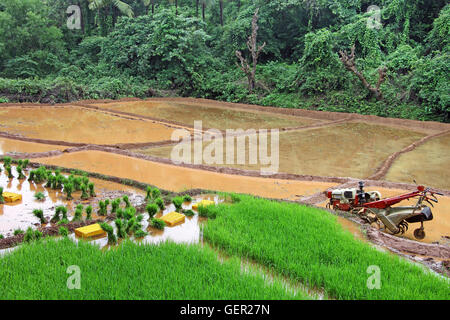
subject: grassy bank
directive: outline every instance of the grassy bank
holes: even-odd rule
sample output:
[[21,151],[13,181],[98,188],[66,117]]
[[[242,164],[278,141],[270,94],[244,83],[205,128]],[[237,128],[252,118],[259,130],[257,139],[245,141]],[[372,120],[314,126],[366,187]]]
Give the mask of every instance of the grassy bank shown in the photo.
[[[296,281],[300,281],[310,287],[323,287],[329,296],[341,299],[450,299],[449,284],[419,267],[391,254],[378,251],[366,243],[356,240],[350,232],[344,230],[337,222],[336,218],[325,211],[293,204],[281,203],[241,195],[241,201],[232,205],[220,205],[212,211],[217,218],[209,221],[204,230],[204,236],[212,244],[228,253],[251,259],[270,267],[275,271]],[[368,266],[378,266],[380,270],[381,288],[370,290],[367,286],[368,279],[372,274],[367,273]]]
[[[168,243],[157,246],[147,245],[137,245],[127,241],[114,250],[103,251],[87,243],[76,244],[68,239],[59,241],[51,240],[25,245],[12,253],[0,258],[0,289],[2,299],[150,299],[277,299],[296,299],[279,285],[268,286],[261,277],[241,273],[239,260],[231,260],[224,263],[219,262],[215,253],[211,249]],[[68,290],[67,281],[71,274],[65,272],[70,265],[79,265],[81,273],[81,290]]]

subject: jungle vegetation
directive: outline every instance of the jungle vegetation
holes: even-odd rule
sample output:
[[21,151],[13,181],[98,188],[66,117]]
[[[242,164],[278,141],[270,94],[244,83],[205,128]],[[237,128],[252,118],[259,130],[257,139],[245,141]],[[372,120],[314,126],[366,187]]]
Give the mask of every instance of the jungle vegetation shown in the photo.
[[69,29],[67,8],[74,3],[68,0],[3,0],[0,5],[0,102],[26,101],[56,103],[80,99],[165,96],[186,96],[283,107],[348,112],[424,120],[450,121],[449,84],[449,43],[450,7],[445,0],[180,0],[82,0],[76,1],[81,11],[80,29]]

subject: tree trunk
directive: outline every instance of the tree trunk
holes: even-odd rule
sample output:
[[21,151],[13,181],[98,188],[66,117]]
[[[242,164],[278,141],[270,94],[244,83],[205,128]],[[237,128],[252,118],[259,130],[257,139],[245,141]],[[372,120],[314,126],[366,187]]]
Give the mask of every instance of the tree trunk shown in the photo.
[[199,1],[201,0],[196,0],[196,16],[198,19],[199,11]]
[[202,4],[202,16],[204,22],[205,20],[205,14],[206,4],[204,1]]
[[178,0],[175,0],[176,11],[176,15],[178,15]]
[[152,2],[152,16],[154,14],[155,4],[155,0],[150,1]]
[[219,0],[220,14],[220,23],[222,27],[224,25],[223,16],[223,0]]

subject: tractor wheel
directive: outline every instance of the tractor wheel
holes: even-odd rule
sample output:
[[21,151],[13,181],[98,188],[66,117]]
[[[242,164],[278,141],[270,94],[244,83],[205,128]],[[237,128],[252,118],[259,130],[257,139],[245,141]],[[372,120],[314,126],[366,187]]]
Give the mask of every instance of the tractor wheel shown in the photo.
[[380,230],[381,227],[377,221],[371,223],[371,227],[372,227],[377,230]]
[[414,235],[416,239],[423,240],[425,237],[425,233],[424,229],[420,228],[414,230]]

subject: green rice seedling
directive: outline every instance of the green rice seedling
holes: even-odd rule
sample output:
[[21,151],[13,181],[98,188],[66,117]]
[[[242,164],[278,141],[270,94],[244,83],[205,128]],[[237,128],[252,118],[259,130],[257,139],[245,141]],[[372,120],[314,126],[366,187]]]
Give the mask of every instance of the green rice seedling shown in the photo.
[[81,204],[78,204],[76,207],[76,209],[83,210],[84,208],[85,207]]
[[39,219],[41,224],[45,224],[47,222],[43,214],[43,210],[39,209],[34,209],[32,213],[33,213],[33,215]]
[[134,234],[136,238],[143,238],[149,235],[148,233],[142,230],[137,230]]
[[191,202],[192,201],[192,197],[189,195],[184,195],[183,198],[183,202]]
[[41,192],[37,192],[34,194],[34,198],[39,201],[43,201],[46,198],[44,193]]
[[83,220],[82,219],[83,210],[77,207],[75,211],[74,216],[72,220],[72,222],[79,221]]
[[110,201],[111,200],[107,199],[103,202],[105,202],[106,209],[107,211],[109,204],[110,206]]
[[112,209],[111,207],[111,212],[112,214],[117,212],[117,210],[119,207],[121,200],[119,199],[114,199],[111,203]]
[[114,220],[117,231],[116,230],[117,236],[117,238],[122,239],[128,238],[127,237],[127,227],[126,223],[123,220],[119,219]]
[[65,225],[69,224],[69,222],[68,218],[62,218],[58,223],[57,221],[57,225]]
[[66,194],[66,198],[67,200],[71,200],[73,199],[72,195],[73,189],[74,191],[73,184],[69,182],[64,184],[64,191]]
[[108,237],[108,243],[111,244],[115,244],[117,243],[117,239],[114,233],[114,229],[108,224],[104,222],[100,224],[101,228],[107,233]]
[[49,175],[51,176],[48,176],[47,182],[45,186],[47,188],[52,188],[53,184],[54,186],[54,181],[55,177],[53,175]]
[[138,223],[141,223],[143,220],[144,218],[145,217],[141,214],[137,216],[136,219]]
[[96,194],[94,189],[95,187],[94,188],[94,183],[90,182],[89,184],[88,182],[88,185],[90,197],[96,197]]
[[159,197],[155,199],[155,203],[160,209],[161,210],[165,210],[165,207],[164,202],[162,198]]
[[126,209],[127,208],[131,207],[131,204],[127,195],[124,195],[123,198],[122,198],[126,205]]
[[185,216],[190,217],[195,215],[194,211],[193,211],[190,209],[186,210],[182,210],[182,212]]
[[151,195],[152,189],[149,185],[148,187],[147,185],[146,194],[145,200],[148,201],[151,199]]
[[64,227],[60,227],[58,232],[59,234],[60,235],[64,237],[67,237],[69,235],[69,231],[68,229]]
[[81,197],[82,200],[86,200],[89,199],[89,196],[87,192],[87,187],[83,182],[80,187],[82,192]]
[[82,183],[87,186],[89,185],[89,178],[87,176],[83,176],[82,179]]
[[4,191],[3,187],[0,187],[0,204],[4,204],[5,202],[3,195],[3,189]]
[[204,217],[207,218],[209,217],[209,213],[212,206],[207,206],[199,205],[198,208],[198,213],[200,217]]
[[99,205],[98,215],[101,216],[106,216],[107,214],[107,209],[106,205],[104,201],[99,201],[98,205]]
[[61,175],[56,175],[56,179],[54,189],[56,190],[60,190],[62,189],[65,182],[65,177]]
[[28,180],[28,181],[32,182],[30,181],[34,181],[35,173],[35,171],[33,170],[31,171],[30,172]]
[[183,200],[183,198],[181,197],[174,197],[172,200],[172,202],[175,206],[177,212],[180,212],[182,208]]
[[73,181],[74,190],[77,191],[81,191],[82,179],[78,176],[74,178]]
[[3,161],[5,166],[11,165],[12,161],[12,158],[8,156],[4,156],[6,157],[3,157]]
[[17,161],[17,165],[21,167],[23,166],[23,161],[24,160],[20,159]]
[[152,218],[151,221],[151,226],[156,229],[162,230],[164,229],[166,225],[164,221],[160,219],[156,218]]
[[85,210],[86,212],[86,220],[92,220],[92,214],[93,210],[92,206],[88,205],[90,206],[87,206]]
[[42,183],[47,180],[48,176],[48,173],[45,167],[43,166],[42,166],[37,169],[30,172],[29,181],[32,181],[36,183]]
[[138,227],[139,229],[139,224],[137,222],[136,217],[132,217],[131,219],[127,221],[126,225],[125,230],[128,235],[132,234]]
[[[292,300],[306,297],[302,291],[297,295],[286,290],[280,282],[269,284],[261,276],[241,272],[240,261],[236,259],[218,260],[217,255],[213,250],[195,245],[190,246],[172,243],[162,243],[158,245],[136,244],[131,241],[123,241],[121,245],[113,250],[100,250],[88,242],[82,241],[76,243],[70,238],[50,240],[20,247],[12,253],[0,256],[0,286],[9,290],[2,290],[2,300],[34,300],[53,299],[70,300],[74,299],[85,300],[122,300],[126,299],[147,300],[177,300],[181,299],[192,300]],[[82,271],[82,285],[80,290],[67,290],[66,285],[68,275],[66,271],[69,264],[78,265]],[[161,281],[161,270],[164,270],[164,281]],[[170,260],[170,268],[166,267]],[[136,283],[140,285],[129,285]]]
[[13,234],[15,235],[13,236],[24,234],[24,231],[20,229],[15,229]]
[[152,219],[159,210],[159,207],[155,204],[149,204],[146,206],[146,210],[149,215],[149,219]]
[[34,240],[34,230],[30,227],[29,226],[24,235],[24,241],[26,242],[30,242]]
[[124,218],[127,220],[129,220],[134,217],[136,213],[136,209],[133,207],[128,207],[130,208],[125,208],[124,214]]
[[1,233],[0,235],[0,240],[3,239],[4,239],[4,237]]
[[23,172],[22,168],[19,164],[16,168],[16,170],[18,174],[18,179],[21,180],[26,178],[26,177]]
[[15,178],[14,177],[12,173],[12,169],[10,165],[6,165],[5,168],[6,171],[9,179]]
[[[327,296],[339,299],[450,299],[447,281],[402,258],[386,252],[381,252],[368,243],[356,239],[352,233],[343,228],[335,216],[324,210],[291,203],[284,203],[240,195],[241,201],[232,205],[221,204],[215,207],[217,218],[206,223],[204,229],[204,236],[206,240],[229,255],[235,255],[242,258],[247,258],[271,268],[276,273],[286,275],[289,279],[302,282],[312,288],[323,288]],[[367,271],[369,266],[378,266],[383,280],[381,290],[370,290],[367,286],[369,275]]]
[[63,214],[63,218],[67,218],[67,208],[63,206],[59,206],[55,208],[55,213],[49,222],[56,223],[59,221],[60,221],[60,215]]
[[120,208],[117,209],[116,217],[122,219],[124,216],[124,210]]
[[29,164],[29,159],[24,159],[23,162],[23,167],[22,165],[23,169],[27,169],[27,168]]
[[37,242],[38,241],[43,238],[43,233],[41,231],[37,230],[35,230],[34,234],[34,238]]
[[153,188],[151,191],[151,193],[152,199],[156,199],[161,196],[161,193],[159,189],[157,188]]
[[57,177],[61,175],[61,170],[60,169],[56,169],[54,172],[55,176]]

